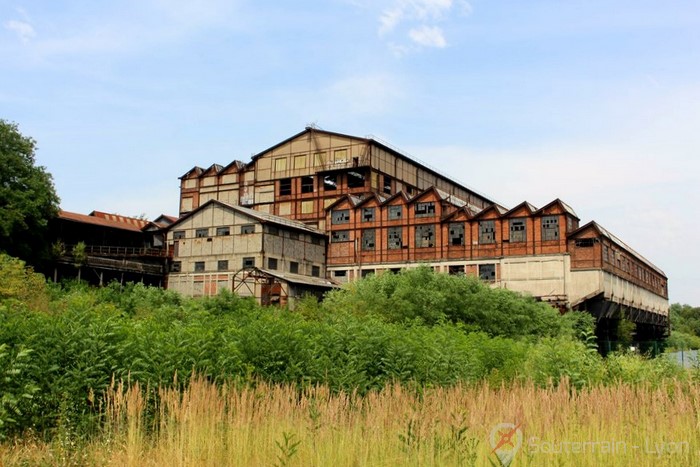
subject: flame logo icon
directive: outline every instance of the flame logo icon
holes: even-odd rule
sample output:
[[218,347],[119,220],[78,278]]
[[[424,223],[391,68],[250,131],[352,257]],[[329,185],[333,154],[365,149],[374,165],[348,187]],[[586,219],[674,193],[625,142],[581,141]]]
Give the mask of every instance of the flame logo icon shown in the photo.
[[497,456],[502,466],[506,467],[511,464],[515,455],[522,446],[523,438],[522,430],[520,428],[522,424],[504,423],[500,423],[494,427],[491,431],[489,440],[490,444],[493,449],[491,453]]

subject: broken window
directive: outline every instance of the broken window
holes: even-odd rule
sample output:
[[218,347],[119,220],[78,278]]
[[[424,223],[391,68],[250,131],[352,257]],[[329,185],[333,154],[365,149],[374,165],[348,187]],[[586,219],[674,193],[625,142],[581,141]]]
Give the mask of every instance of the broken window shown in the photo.
[[255,267],[255,258],[253,257],[244,257],[242,260],[242,267],[245,268],[250,268]]
[[224,271],[228,270],[228,260],[219,260],[217,263],[217,270],[220,271]]
[[375,237],[376,239],[375,229],[366,229],[362,231],[362,251],[371,251],[375,249]]
[[526,219],[510,219],[509,224],[510,232],[509,239],[510,243],[526,242],[527,237],[526,234]]
[[464,236],[465,232],[465,228],[464,223],[452,223],[449,225],[450,245],[455,246],[460,246],[465,244]]
[[200,261],[194,263],[194,272],[201,272],[205,271],[205,263],[206,262]]
[[343,230],[341,231],[333,231],[331,235],[331,240],[333,243],[342,242],[348,242],[350,241],[349,230]]
[[299,263],[294,261],[291,261],[290,264],[290,268],[289,266],[290,273],[298,274],[299,272]]
[[171,265],[170,271],[173,272],[181,272],[181,261],[173,261]]
[[370,222],[374,221],[375,217],[375,208],[363,208],[362,213],[362,222]]
[[365,177],[364,173],[360,172],[352,171],[347,172],[347,180],[348,188],[352,189],[355,188],[365,188]]
[[301,192],[304,193],[313,193],[314,191],[314,177],[312,176],[303,176],[305,177],[301,177]]
[[208,237],[209,235],[209,229],[207,228],[202,228],[200,229],[196,229],[196,234],[194,235],[198,238]]
[[277,270],[278,266],[278,262],[277,258],[268,258],[268,269],[273,270]]
[[345,270],[338,270],[333,272],[334,277],[346,277],[347,275],[347,271]]
[[375,270],[373,269],[366,269],[361,271],[361,277],[364,278],[369,276],[375,274]]
[[320,275],[320,266],[315,266],[315,264],[312,268],[311,275],[314,277],[319,277]]
[[337,175],[335,174],[329,174],[331,175],[326,175],[324,178],[324,189],[327,190],[336,190],[338,182],[337,181]]
[[185,231],[183,230],[173,231],[173,238],[174,240],[183,239],[185,238]]
[[607,245],[603,245],[603,253],[602,251],[603,256],[603,260],[604,262],[608,262],[609,260],[609,252],[608,247]]
[[331,216],[331,224],[344,224],[350,222],[350,209],[340,210],[332,211]]
[[495,220],[488,220],[484,221],[479,221],[479,244],[491,244],[495,243]]
[[402,227],[390,227],[388,230],[388,238],[387,249],[401,249],[403,244],[402,239]]
[[396,220],[401,219],[402,215],[402,206],[389,206],[388,211],[388,219],[391,220]]
[[450,275],[464,275],[465,273],[465,266],[456,265],[453,265],[449,266],[448,271]]
[[435,215],[435,202],[424,202],[422,203],[415,203],[415,217],[430,217]]
[[226,226],[228,227],[217,227],[216,231],[216,235],[219,236],[226,236],[230,235],[230,227]]
[[559,216],[546,216],[542,218],[542,241],[559,240]]
[[435,246],[435,226],[432,224],[428,225],[419,225],[415,227],[415,244],[416,248],[427,248]]
[[478,270],[479,268],[479,278],[485,281],[492,282],[496,280],[496,268],[495,264],[480,264]]
[[[255,231],[255,226],[256,225],[252,224],[241,225],[241,234],[253,234]],[[272,233],[270,228],[269,227],[267,232]]]
[[384,175],[383,178],[383,192],[386,194],[390,194],[392,193],[391,184],[392,179],[388,175]]
[[293,194],[292,193],[292,179],[290,178],[284,178],[286,179],[281,179],[279,183],[279,196],[284,196]]
[[593,247],[597,239],[593,238],[584,238],[582,239],[576,239],[575,242],[575,246],[577,247],[588,248]]

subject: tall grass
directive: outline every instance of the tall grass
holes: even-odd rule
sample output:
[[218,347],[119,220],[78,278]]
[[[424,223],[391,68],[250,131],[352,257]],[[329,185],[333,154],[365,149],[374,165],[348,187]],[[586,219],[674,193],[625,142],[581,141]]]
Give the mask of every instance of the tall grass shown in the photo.
[[[201,377],[193,377],[185,390],[163,388],[157,391],[157,412],[149,415],[145,398],[149,391],[138,385],[113,385],[105,396],[104,427],[98,437],[77,447],[63,465],[78,464],[131,466],[154,465],[181,466],[204,465],[220,466],[399,465],[465,465],[482,466],[499,465],[488,438],[494,426],[505,421],[521,425],[523,443],[511,466],[581,465],[633,465],[637,467],[700,464],[700,387],[683,381],[669,381],[659,386],[622,384],[575,389],[564,379],[557,385],[543,388],[530,383],[494,387],[486,383],[429,388],[393,384],[366,394],[335,392],[326,386],[312,386],[300,392],[297,387],[259,382],[255,385],[214,384]],[[30,440],[0,447],[0,465],[53,464],[62,459],[60,441],[45,443]]]

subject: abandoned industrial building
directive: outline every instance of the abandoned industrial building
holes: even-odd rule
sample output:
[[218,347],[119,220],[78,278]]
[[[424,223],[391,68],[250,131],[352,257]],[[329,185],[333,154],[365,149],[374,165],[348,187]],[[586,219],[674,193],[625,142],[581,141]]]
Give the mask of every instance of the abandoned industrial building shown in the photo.
[[581,226],[576,212],[559,198],[539,208],[526,202],[509,209],[375,138],[363,138],[308,127],[301,132],[253,156],[251,162],[234,161],[225,166],[194,167],[181,177],[180,219],[169,227],[167,240],[174,253],[167,286],[192,295],[214,294],[223,288],[241,291],[242,269],[256,272],[246,275],[249,293],[267,302],[283,302],[294,294],[288,285],[306,278],[307,286],[320,289],[366,276],[426,264],[443,273],[476,275],[498,287],[525,292],[562,309],[589,310],[602,321],[628,317],[637,323],[638,333],[657,336],[668,327],[667,277],[661,270],[594,221]]

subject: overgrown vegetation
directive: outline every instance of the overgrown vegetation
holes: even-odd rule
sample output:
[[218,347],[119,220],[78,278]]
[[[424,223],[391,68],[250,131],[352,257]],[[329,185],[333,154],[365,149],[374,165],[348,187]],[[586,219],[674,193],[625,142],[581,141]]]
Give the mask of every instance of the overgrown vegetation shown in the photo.
[[672,325],[672,331],[668,341],[668,346],[673,349],[700,349],[700,308],[696,307],[691,307],[690,305],[672,304],[669,310],[669,314]]
[[[294,312],[284,309],[259,307],[255,302],[227,293],[207,299],[188,299],[171,292],[138,284],[120,285],[116,283],[97,289],[78,283],[48,286],[16,259],[0,256],[0,395],[0,437],[14,436],[29,430],[49,438],[67,433],[85,438],[99,431],[104,415],[103,402],[107,389],[116,382],[139,383],[144,392],[144,412],[155,417],[156,403],[162,395],[156,388],[182,390],[193,373],[213,383],[239,385],[280,384],[301,389],[320,384],[333,393],[367,394],[395,383],[419,389],[475,384],[511,385],[529,381],[543,388],[565,377],[574,388],[620,383],[661,385],[668,381],[687,381],[693,376],[664,359],[647,360],[636,355],[618,355],[604,360],[596,353],[589,319],[576,313],[562,316],[542,304],[507,291],[492,290],[472,278],[443,276],[424,269],[371,278],[331,294],[321,305],[310,299],[303,300]],[[294,440],[277,439],[289,454]]]

